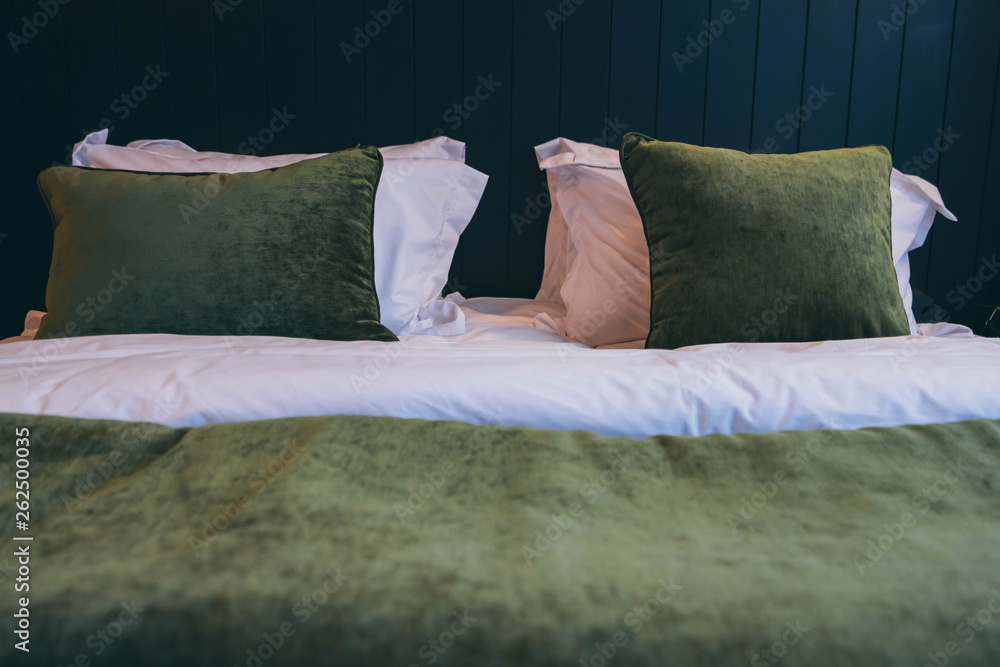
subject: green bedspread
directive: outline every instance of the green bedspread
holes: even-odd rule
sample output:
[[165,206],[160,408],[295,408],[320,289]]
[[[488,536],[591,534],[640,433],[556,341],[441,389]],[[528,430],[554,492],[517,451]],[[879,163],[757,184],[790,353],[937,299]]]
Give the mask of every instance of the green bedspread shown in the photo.
[[[591,434],[399,419],[339,416],[225,424],[191,429],[23,415],[0,415],[0,475],[4,490],[2,571],[4,635],[0,664],[177,666],[351,665],[1000,665],[1000,421],[975,421],[917,427],[636,440]],[[14,524],[15,428],[30,429],[30,522],[26,531]],[[29,596],[30,654],[15,649],[18,597]],[[23,576],[14,552],[28,544],[30,574]],[[16,579],[25,578],[31,592],[14,593]]]

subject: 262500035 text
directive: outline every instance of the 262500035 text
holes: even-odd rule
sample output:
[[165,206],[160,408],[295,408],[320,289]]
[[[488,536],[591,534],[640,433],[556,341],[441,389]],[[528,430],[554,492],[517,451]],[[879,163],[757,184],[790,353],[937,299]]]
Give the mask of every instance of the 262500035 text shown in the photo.
[[15,526],[17,530],[12,540],[18,545],[14,551],[18,566],[14,589],[21,597],[17,597],[17,608],[13,615],[16,620],[14,632],[16,639],[15,648],[30,653],[30,616],[29,607],[30,599],[26,596],[30,591],[30,543],[33,538],[25,533],[29,530],[30,516],[30,432],[28,428],[16,428],[15,433]]

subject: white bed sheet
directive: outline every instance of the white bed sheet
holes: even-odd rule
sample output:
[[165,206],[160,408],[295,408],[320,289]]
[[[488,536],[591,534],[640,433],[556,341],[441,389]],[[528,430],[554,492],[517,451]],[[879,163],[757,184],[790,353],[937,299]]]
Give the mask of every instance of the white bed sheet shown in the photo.
[[565,429],[585,429],[616,436],[686,435],[824,428],[846,429],[1000,417],[1000,340],[975,337],[965,328],[945,325],[923,327],[924,336],[798,344],[734,344],[702,346],[673,351],[641,349],[642,342],[595,351],[546,329],[543,322],[560,315],[558,305],[521,299],[475,299],[463,302],[468,332],[454,337],[407,336],[399,343],[337,342],[261,337],[236,338],[160,335],[107,336],[31,342],[32,331],[0,346],[0,411],[153,422],[176,426],[195,426],[233,421],[330,414],[378,415]]

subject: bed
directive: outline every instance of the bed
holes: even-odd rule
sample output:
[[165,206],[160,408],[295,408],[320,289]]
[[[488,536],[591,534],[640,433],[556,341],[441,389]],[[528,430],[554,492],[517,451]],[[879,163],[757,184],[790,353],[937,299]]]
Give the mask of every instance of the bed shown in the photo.
[[[901,324],[901,334],[788,342],[723,342],[655,349],[628,328],[602,341],[570,334],[573,305],[544,287],[537,300],[447,297],[401,323],[394,340],[329,340],[252,332],[248,335],[147,333],[47,337],[42,312],[29,313],[23,335],[0,344],[0,423],[11,444],[0,455],[4,480],[30,468],[30,518],[4,513],[3,533],[17,551],[2,562],[6,578],[30,583],[28,613],[4,616],[9,637],[30,637],[30,655],[6,642],[3,663],[141,665],[691,665],[996,664],[999,660],[997,555],[1000,551],[1000,342],[947,323]],[[570,160],[604,179],[612,167],[591,164]],[[190,149],[161,143],[162,154]]]

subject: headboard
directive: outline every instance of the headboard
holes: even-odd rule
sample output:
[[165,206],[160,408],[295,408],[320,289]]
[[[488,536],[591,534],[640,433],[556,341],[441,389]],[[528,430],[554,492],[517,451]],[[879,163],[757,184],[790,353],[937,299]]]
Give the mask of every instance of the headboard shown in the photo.
[[468,162],[492,178],[476,217],[465,234],[453,266],[451,287],[467,295],[533,296],[541,276],[548,198],[531,147],[557,136],[616,144],[624,131],[642,131],[658,138],[754,151],[791,152],[879,143],[892,149],[897,167],[936,182],[960,223],[939,222],[929,243],[913,255],[913,284],[936,299],[956,322],[981,323],[987,313],[971,303],[1000,303],[1000,284],[983,265],[1000,248],[1000,135],[997,75],[1000,52],[1000,4],[992,0],[357,0],[70,0],[1,0],[0,13],[8,43],[0,62],[3,124],[8,130],[4,212],[0,221],[0,271],[5,297],[0,308],[0,337],[19,333],[25,311],[42,308],[51,248],[50,224],[34,183],[37,172],[56,162],[66,162],[71,145],[102,125],[112,128],[110,143],[123,144],[138,138],[178,138],[199,149],[266,153],[329,151],[361,143],[401,144],[442,132],[468,142]]

